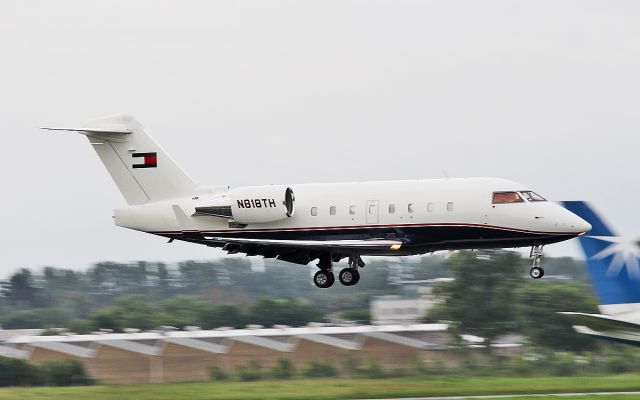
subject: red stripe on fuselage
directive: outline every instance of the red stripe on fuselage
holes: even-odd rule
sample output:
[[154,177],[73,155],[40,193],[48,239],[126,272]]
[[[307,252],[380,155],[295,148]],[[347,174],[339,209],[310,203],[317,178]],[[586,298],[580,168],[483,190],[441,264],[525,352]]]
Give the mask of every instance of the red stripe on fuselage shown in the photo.
[[194,230],[172,231],[162,231],[148,232],[155,234],[168,234],[188,232],[193,233],[226,233],[249,232],[274,232],[297,231],[302,231],[306,230],[311,231],[331,230],[342,229],[367,229],[390,228],[417,227],[440,227],[444,226],[457,227],[475,227],[526,233],[544,235],[564,235],[568,236],[575,235],[579,233],[563,232],[551,232],[527,230],[482,224],[467,224],[445,223],[437,224],[399,224],[377,225],[341,226],[309,227],[284,228],[280,229],[273,228],[214,230]]

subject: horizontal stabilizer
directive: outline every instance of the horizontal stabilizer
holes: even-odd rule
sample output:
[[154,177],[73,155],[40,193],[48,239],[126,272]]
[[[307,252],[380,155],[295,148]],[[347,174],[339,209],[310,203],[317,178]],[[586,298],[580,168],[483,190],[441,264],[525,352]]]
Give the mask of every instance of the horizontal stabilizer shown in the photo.
[[67,131],[84,133],[107,134],[130,134],[133,132],[130,130],[122,130],[124,129],[119,130],[109,129],[87,128],[70,128],[48,127],[41,127],[40,129],[46,130],[57,131]]
[[283,240],[261,239],[230,238],[224,237],[205,236],[205,239],[223,243],[234,244],[243,244],[295,248],[318,249],[343,249],[347,250],[351,249],[382,250],[399,250],[403,243],[402,241],[396,240],[373,239],[369,240],[328,240],[324,241],[318,240]]
[[640,333],[640,325],[636,323],[600,314],[593,314],[573,312],[560,312],[559,314],[566,315],[574,325],[586,326],[593,330],[600,331],[634,331]]
[[635,331],[607,331],[603,332],[597,331],[585,326],[574,326],[574,330],[578,333],[590,336],[594,338],[607,340],[609,341],[637,346],[640,344],[640,337],[639,332]]

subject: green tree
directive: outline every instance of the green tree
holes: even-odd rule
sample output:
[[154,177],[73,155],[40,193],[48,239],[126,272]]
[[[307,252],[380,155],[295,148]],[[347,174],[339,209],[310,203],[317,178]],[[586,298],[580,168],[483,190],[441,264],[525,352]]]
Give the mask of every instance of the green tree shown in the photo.
[[0,357],[0,387],[13,386],[31,386],[44,384],[44,377],[42,371],[37,366],[30,364],[23,360],[3,357]]
[[598,313],[597,302],[588,289],[574,284],[558,282],[543,282],[530,282],[518,289],[518,313],[523,331],[534,345],[550,348],[554,350],[578,351],[591,350],[596,346],[596,341],[585,335],[578,334],[573,330],[571,321],[564,316],[557,313],[561,311],[571,311],[591,313]]
[[523,271],[521,258],[516,252],[498,251],[477,251],[475,252],[459,252],[448,258],[447,263],[453,274],[454,281],[443,284],[434,289],[434,293],[443,299],[444,303],[434,308],[427,318],[431,320],[447,320],[452,322],[452,332],[456,336],[460,333],[473,334],[487,339],[490,344],[499,335],[516,331],[517,326],[516,291],[523,281]]
[[32,272],[27,269],[22,269],[11,276],[8,282],[4,283],[2,293],[6,297],[13,303],[19,305],[25,305],[33,307],[43,306],[47,303],[42,290],[34,286]]
[[355,309],[353,310],[349,310],[341,313],[340,318],[345,320],[356,321],[360,323],[366,323],[366,324],[370,323],[370,309]]
[[323,314],[315,307],[303,301],[295,299],[287,299],[277,300],[265,298],[261,298],[254,303],[249,309],[248,316],[248,320],[254,323],[266,326],[271,326],[277,324],[283,324],[293,326],[300,326],[305,325],[309,322],[323,320]]
[[229,304],[224,304],[222,305],[205,305],[199,310],[198,317],[199,325],[207,329],[222,327],[233,327],[240,328],[246,324],[246,317],[238,306]]
[[196,299],[196,298],[185,296],[175,296],[160,303],[159,307],[160,313],[158,318],[161,325],[168,325],[182,328],[191,325],[201,325],[200,317],[201,311],[204,306],[203,302]]

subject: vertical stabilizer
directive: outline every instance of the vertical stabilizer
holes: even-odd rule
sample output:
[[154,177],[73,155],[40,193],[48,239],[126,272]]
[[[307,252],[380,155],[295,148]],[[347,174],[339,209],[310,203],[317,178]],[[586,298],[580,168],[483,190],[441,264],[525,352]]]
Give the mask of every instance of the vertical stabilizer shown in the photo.
[[146,132],[142,126],[131,114],[121,113],[93,120],[78,128],[69,129],[65,128],[46,128],[44,129],[76,131],[85,135],[95,150],[129,205],[136,205],[173,198],[187,196],[192,194],[196,184],[165,152]]
[[580,201],[568,201],[563,204],[568,210],[581,217],[592,225],[592,230],[587,234],[579,237],[580,244],[585,255],[587,268],[601,303],[602,312],[608,314],[617,314],[640,311],[640,250],[636,244],[627,241],[614,232],[604,220],[588,203]]

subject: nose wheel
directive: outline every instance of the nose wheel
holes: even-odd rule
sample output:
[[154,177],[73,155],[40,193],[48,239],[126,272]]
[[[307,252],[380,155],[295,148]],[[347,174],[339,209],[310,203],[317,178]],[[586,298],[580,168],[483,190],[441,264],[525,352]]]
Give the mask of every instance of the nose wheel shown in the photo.
[[538,267],[532,267],[530,270],[530,276],[535,279],[539,279],[543,277],[544,275],[544,271],[542,268]]
[[532,247],[530,254],[530,258],[533,258],[533,265],[530,271],[530,276],[534,279],[541,279],[544,275],[544,270],[541,265],[541,263],[543,256],[543,246],[536,245]]

